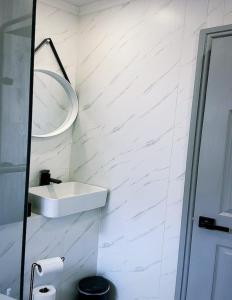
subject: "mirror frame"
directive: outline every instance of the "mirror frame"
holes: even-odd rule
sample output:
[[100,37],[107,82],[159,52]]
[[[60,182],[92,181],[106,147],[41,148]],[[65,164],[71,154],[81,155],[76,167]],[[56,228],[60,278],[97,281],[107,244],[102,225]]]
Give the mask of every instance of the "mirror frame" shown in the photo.
[[78,98],[76,93],[69,82],[64,78],[58,74],[52,71],[44,69],[34,69],[34,72],[38,72],[46,74],[50,76],[56,80],[64,89],[70,101],[70,108],[67,116],[64,122],[56,129],[55,130],[45,134],[33,134],[33,131],[32,133],[32,137],[39,138],[45,138],[52,137],[58,135],[62,133],[71,127],[75,120],[78,114]]

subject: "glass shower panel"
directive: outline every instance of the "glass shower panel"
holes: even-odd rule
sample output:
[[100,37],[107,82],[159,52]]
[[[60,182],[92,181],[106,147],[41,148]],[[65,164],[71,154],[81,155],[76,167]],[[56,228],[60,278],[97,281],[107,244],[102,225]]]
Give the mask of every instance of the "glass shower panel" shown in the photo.
[[10,291],[10,296],[17,299],[20,299],[22,256],[24,249],[24,237],[25,193],[28,183],[28,143],[30,143],[30,137],[28,133],[30,128],[31,100],[30,92],[31,80],[31,69],[32,61],[31,52],[34,32],[33,27],[33,12],[35,4],[33,0],[0,0],[0,300],[1,300],[1,294],[5,294]]

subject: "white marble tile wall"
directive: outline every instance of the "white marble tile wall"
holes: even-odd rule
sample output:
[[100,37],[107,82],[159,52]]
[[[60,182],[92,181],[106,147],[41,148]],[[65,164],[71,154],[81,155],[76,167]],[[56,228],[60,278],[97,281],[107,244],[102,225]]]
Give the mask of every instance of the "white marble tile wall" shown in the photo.
[[[107,2],[108,10],[102,10],[102,1],[96,2],[94,6],[97,13],[87,14],[87,7],[79,20],[77,16],[56,7],[55,3],[38,0],[37,43],[49,34],[53,38],[73,84],[77,73],[77,87],[80,98],[80,114],[73,135],[70,131],[54,139],[33,141],[32,148],[31,186],[38,183],[38,171],[42,168],[50,168],[54,176],[67,180],[71,168],[71,178],[109,188],[110,195],[106,209],[101,213],[101,229],[98,249],[99,217],[99,210],[55,220],[50,220],[37,216],[30,219],[28,225],[26,257],[25,300],[28,290],[29,270],[32,262],[39,259],[63,254],[67,258],[64,272],[61,277],[46,279],[58,286],[58,300],[66,298],[75,299],[75,284],[80,277],[95,274],[98,265],[98,273],[103,274],[114,282],[117,288],[117,300],[142,300],[146,299],[173,300],[174,296],[186,155],[198,39],[199,29],[206,27],[232,23],[232,5],[230,0],[132,0],[116,6],[117,1]],[[36,58],[36,66],[58,71],[56,64],[48,49],[43,49]],[[13,238],[8,241],[9,248],[0,249],[0,257],[11,257],[11,253],[18,244],[13,240],[14,224],[9,227],[0,227],[2,232]],[[11,277],[12,286],[17,282]],[[7,288],[8,280],[2,287]],[[72,156],[70,161],[71,145]]]
[[[56,6],[56,1],[54,0],[49,1],[49,5],[46,1],[39,0],[37,4],[36,38],[35,44],[37,45],[45,38],[51,37],[56,47],[73,87],[75,88],[75,76],[77,68],[78,48],[77,40],[78,34],[78,16]],[[30,177],[30,185],[34,186],[38,184],[39,177],[38,174],[41,169],[50,169],[53,177],[65,180],[69,179],[69,170],[71,149],[72,137],[72,128],[66,132],[56,137],[44,139],[32,138],[31,164]],[[47,69],[61,74],[59,67],[49,46],[48,46],[41,49],[35,56],[35,68]]]
[[[101,10],[102,1],[95,1],[96,13],[86,14],[86,7],[80,19],[80,33],[78,61],[77,87],[80,98],[80,113],[73,136],[71,167],[71,178],[110,188],[110,195],[106,209],[102,212],[98,260],[98,272],[112,280],[117,287],[117,300],[140,300],[144,299],[173,300],[174,296],[178,251],[185,168],[190,117],[199,32],[202,28],[232,23],[232,7],[231,0],[132,0],[106,10]],[[118,2],[111,0],[113,6]]]
[[[28,219],[27,232],[25,275],[25,294],[24,298],[27,299],[28,295],[30,270],[31,264],[39,259],[47,258],[57,256],[65,256],[65,268],[63,274],[59,276],[46,277],[41,281],[36,277],[35,286],[43,283],[55,285],[58,291],[57,300],[68,299],[76,299],[76,288],[78,280],[83,277],[96,274],[98,245],[99,225],[99,211],[95,210],[88,212],[52,220],[39,216],[35,216]],[[78,47],[77,43],[78,29],[78,16],[70,13],[63,9],[60,5],[56,6],[56,0],[51,0],[47,1],[39,0],[37,10],[36,45],[48,36],[52,38],[73,86],[75,87],[75,73],[77,69]],[[42,168],[50,169],[53,176],[65,180],[69,180],[69,173],[71,149],[72,137],[72,128],[70,130],[59,136],[53,138],[43,139],[32,139],[31,168],[31,172],[30,185],[38,185],[38,173]],[[43,68],[59,72],[59,69],[52,55],[49,47],[41,49],[36,55],[35,67],[39,68]],[[63,7],[67,9],[67,5]]]
[[57,300],[61,300],[66,299],[75,300],[77,296],[77,284],[80,278],[96,274],[97,262],[97,255],[98,251],[97,247],[99,230],[99,210],[94,210],[89,212],[74,215],[62,218],[54,219],[48,219],[38,216],[34,216],[28,219],[26,254],[25,286],[24,291],[25,295],[24,298],[27,299],[29,288],[30,270],[31,264],[39,259],[61,256],[65,256],[65,266],[62,274],[56,274],[43,278],[35,277],[35,286],[42,284],[53,284],[57,289]]
[[[61,256],[66,258],[63,272],[42,278],[35,276],[35,286],[42,284],[54,284],[57,290],[57,300],[61,300],[66,299],[75,300],[77,295],[77,283],[80,278],[96,274],[97,262],[97,255],[98,251],[97,247],[99,231],[99,210],[92,210],[94,211],[74,215],[57,219],[48,219],[35,215],[28,219],[25,269],[24,288],[24,299],[28,299],[30,276],[30,270],[32,263],[40,259]],[[0,263],[5,272],[0,272],[0,292],[5,293],[8,288],[12,288],[12,296],[19,298],[19,281],[20,271],[18,267],[21,256],[20,247],[21,249],[21,238],[20,229],[22,232],[22,222],[0,226],[0,236],[4,239],[4,243],[0,243]]]

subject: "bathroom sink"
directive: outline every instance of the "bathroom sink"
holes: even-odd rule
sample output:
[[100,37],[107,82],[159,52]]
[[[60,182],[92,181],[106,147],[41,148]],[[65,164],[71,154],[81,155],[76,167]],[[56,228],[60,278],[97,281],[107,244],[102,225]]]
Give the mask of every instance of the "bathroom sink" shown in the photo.
[[40,214],[46,217],[51,218],[56,218],[65,216],[105,206],[107,194],[107,189],[91,185],[78,182],[67,182],[65,183],[48,185],[44,186],[32,187],[29,190],[29,200],[32,204],[32,211],[37,214]]

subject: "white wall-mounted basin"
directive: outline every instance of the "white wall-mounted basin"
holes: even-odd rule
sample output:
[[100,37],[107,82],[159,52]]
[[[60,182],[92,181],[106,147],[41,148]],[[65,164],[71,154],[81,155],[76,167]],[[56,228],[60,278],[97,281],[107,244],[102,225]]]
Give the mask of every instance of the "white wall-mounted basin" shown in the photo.
[[32,204],[32,210],[34,213],[42,215],[49,218],[56,218],[61,217],[94,209],[105,206],[107,195],[107,189],[91,185],[78,182],[68,182],[64,183],[58,184],[53,184],[45,186],[31,187],[29,190],[29,200]]

